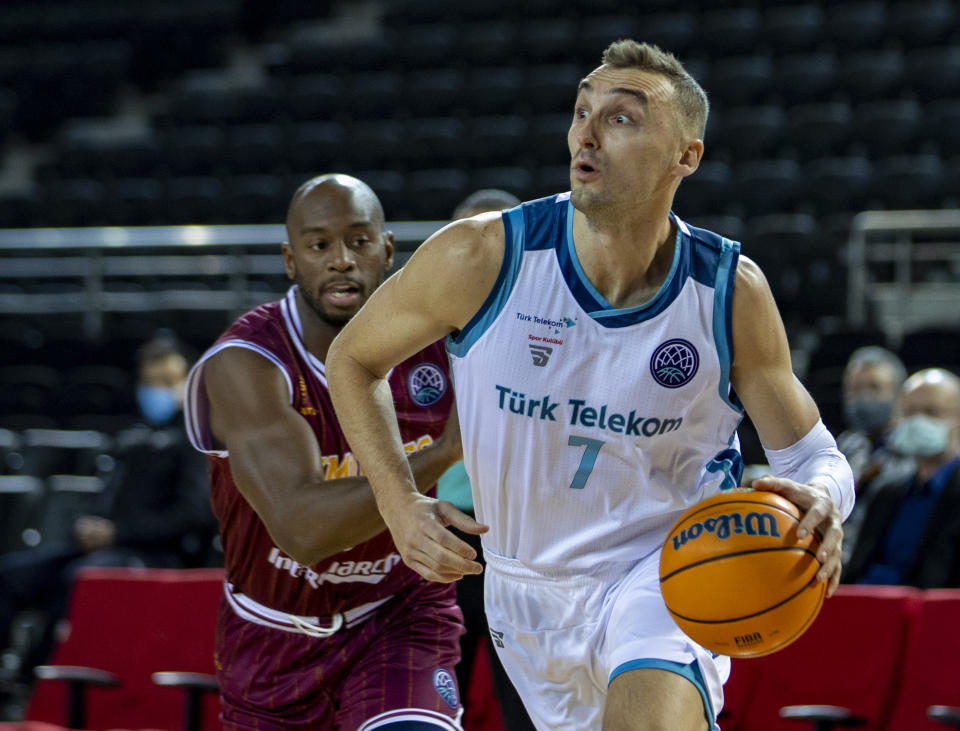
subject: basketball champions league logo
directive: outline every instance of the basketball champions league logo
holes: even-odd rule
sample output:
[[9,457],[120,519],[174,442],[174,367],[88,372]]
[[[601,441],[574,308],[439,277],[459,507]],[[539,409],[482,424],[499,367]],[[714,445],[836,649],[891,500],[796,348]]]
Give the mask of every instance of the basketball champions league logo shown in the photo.
[[458,698],[457,688],[451,673],[442,668],[438,668],[433,673],[433,686],[440,697],[449,705],[451,709],[456,709],[459,703]]
[[693,345],[684,339],[671,339],[661,344],[654,352],[650,361],[650,370],[653,377],[659,384],[667,388],[678,388],[688,383],[695,375],[699,366],[699,356]]
[[447,390],[447,378],[441,369],[432,363],[422,363],[414,368],[408,375],[407,383],[410,396],[416,404],[422,407],[433,405],[441,399]]

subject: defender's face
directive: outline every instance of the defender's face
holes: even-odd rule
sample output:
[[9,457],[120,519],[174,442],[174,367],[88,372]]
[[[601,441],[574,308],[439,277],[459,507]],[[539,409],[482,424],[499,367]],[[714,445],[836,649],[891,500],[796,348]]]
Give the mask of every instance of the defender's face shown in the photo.
[[393,235],[383,230],[383,222],[371,201],[340,187],[322,186],[307,195],[292,213],[287,223],[289,241],[283,249],[288,276],[299,286],[302,297],[321,319],[336,327],[341,327],[357,312],[383,280],[393,261]]
[[651,197],[671,181],[670,172],[679,160],[682,138],[674,106],[676,92],[671,82],[661,75],[636,69],[623,69],[601,66],[583,80],[578,91],[572,124],[568,133],[568,145],[571,155],[571,178],[572,200],[577,208],[583,210],[594,204],[622,202],[635,204]]

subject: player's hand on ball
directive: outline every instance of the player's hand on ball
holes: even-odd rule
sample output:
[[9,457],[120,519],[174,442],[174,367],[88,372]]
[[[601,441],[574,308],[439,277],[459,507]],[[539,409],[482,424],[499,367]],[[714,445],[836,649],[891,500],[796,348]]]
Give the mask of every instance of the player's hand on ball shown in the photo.
[[456,508],[452,503],[417,494],[408,494],[389,508],[381,511],[404,562],[428,580],[446,583],[458,580],[467,574],[480,574],[483,566],[475,560],[476,552],[472,547],[448,530],[446,526],[452,526],[466,533],[481,534],[489,529]]
[[816,530],[821,534],[821,544],[817,557],[823,565],[817,576],[818,580],[828,582],[827,597],[831,596],[839,584],[842,567],[841,561],[843,533],[839,509],[830,497],[826,488],[818,485],[803,484],[784,478],[766,476],[755,480],[750,484],[754,489],[771,491],[781,495],[792,502],[805,513],[798,527],[798,536],[802,537],[811,531]]

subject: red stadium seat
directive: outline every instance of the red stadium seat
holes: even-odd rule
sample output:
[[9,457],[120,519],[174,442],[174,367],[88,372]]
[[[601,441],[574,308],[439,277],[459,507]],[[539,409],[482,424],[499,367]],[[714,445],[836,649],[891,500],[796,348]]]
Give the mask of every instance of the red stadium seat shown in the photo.
[[718,720],[723,731],[743,731],[745,719],[755,685],[758,679],[758,673],[762,668],[762,664],[752,659],[732,659],[730,678],[724,686],[724,703]]
[[943,725],[927,720],[927,708],[933,705],[960,706],[960,622],[960,589],[932,589],[923,592],[923,600],[909,633],[903,663],[904,670],[896,702],[886,729],[890,731],[920,731],[944,729]]
[[511,731],[504,729],[500,709],[493,686],[486,641],[481,637],[476,650],[470,687],[462,691],[465,696],[463,700],[465,708],[462,724],[465,731]]
[[[166,729],[170,731],[182,728],[185,700],[180,700],[170,690],[155,684],[150,677],[154,672],[173,671],[213,674],[216,613],[222,591],[223,570],[219,569],[168,570],[157,569],[90,568],[82,570],[73,589],[68,616],[70,633],[54,652],[53,666],[79,666],[106,671],[120,678],[120,687],[91,688],[86,692],[85,729]],[[27,710],[28,721],[64,723],[68,706],[67,684],[60,682],[39,682]],[[202,730],[218,729],[219,704],[216,694],[208,693],[203,699]]]
[[920,601],[921,591],[904,587],[841,586],[833,597],[826,601],[817,620],[800,639],[777,653],[745,662],[755,664],[756,681],[746,708],[742,731],[799,731],[804,727],[795,720],[780,718],[780,710],[787,706],[805,705],[834,706],[849,709],[853,715],[865,720],[864,729],[879,729],[890,708],[901,672],[908,628]]

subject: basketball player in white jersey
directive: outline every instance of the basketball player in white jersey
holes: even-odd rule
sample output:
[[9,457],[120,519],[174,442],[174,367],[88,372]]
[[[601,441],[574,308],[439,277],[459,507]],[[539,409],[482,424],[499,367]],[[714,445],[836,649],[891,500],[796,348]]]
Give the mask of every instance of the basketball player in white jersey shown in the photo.
[[[480,534],[487,563],[486,606],[492,634],[504,664],[539,729],[666,729],[688,731],[715,729],[730,659],[705,651],[683,635],[665,611],[658,583],[659,549],[673,521],[692,503],[738,483],[741,465],[736,430],[745,408],[756,426],[775,476],[754,482],[754,487],[780,493],[806,513],[798,533],[818,530],[822,536],[819,579],[834,591],[840,576],[841,522],[853,505],[852,475],[810,396],[793,375],[784,328],[764,276],[753,262],[739,255],[739,244],[686,223],[670,211],[675,190],[700,164],[708,105],[705,94],[674,57],[648,45],[618,40],[579,86],[568,141],[571,154],[571,192],[450,224],[425,242],[402,270],[381,287],[335,340],[327,360],[330,388],[343,428],[373,487],[377,503],[405,562],[430,580],[451,581],[480,570],[472,549],[445,529],[447,525]],[[463,436],[465,465],[473,488],[477,522],[448,504],[418,494],[403,452],[385,377],[395,363],[446,334]]]

